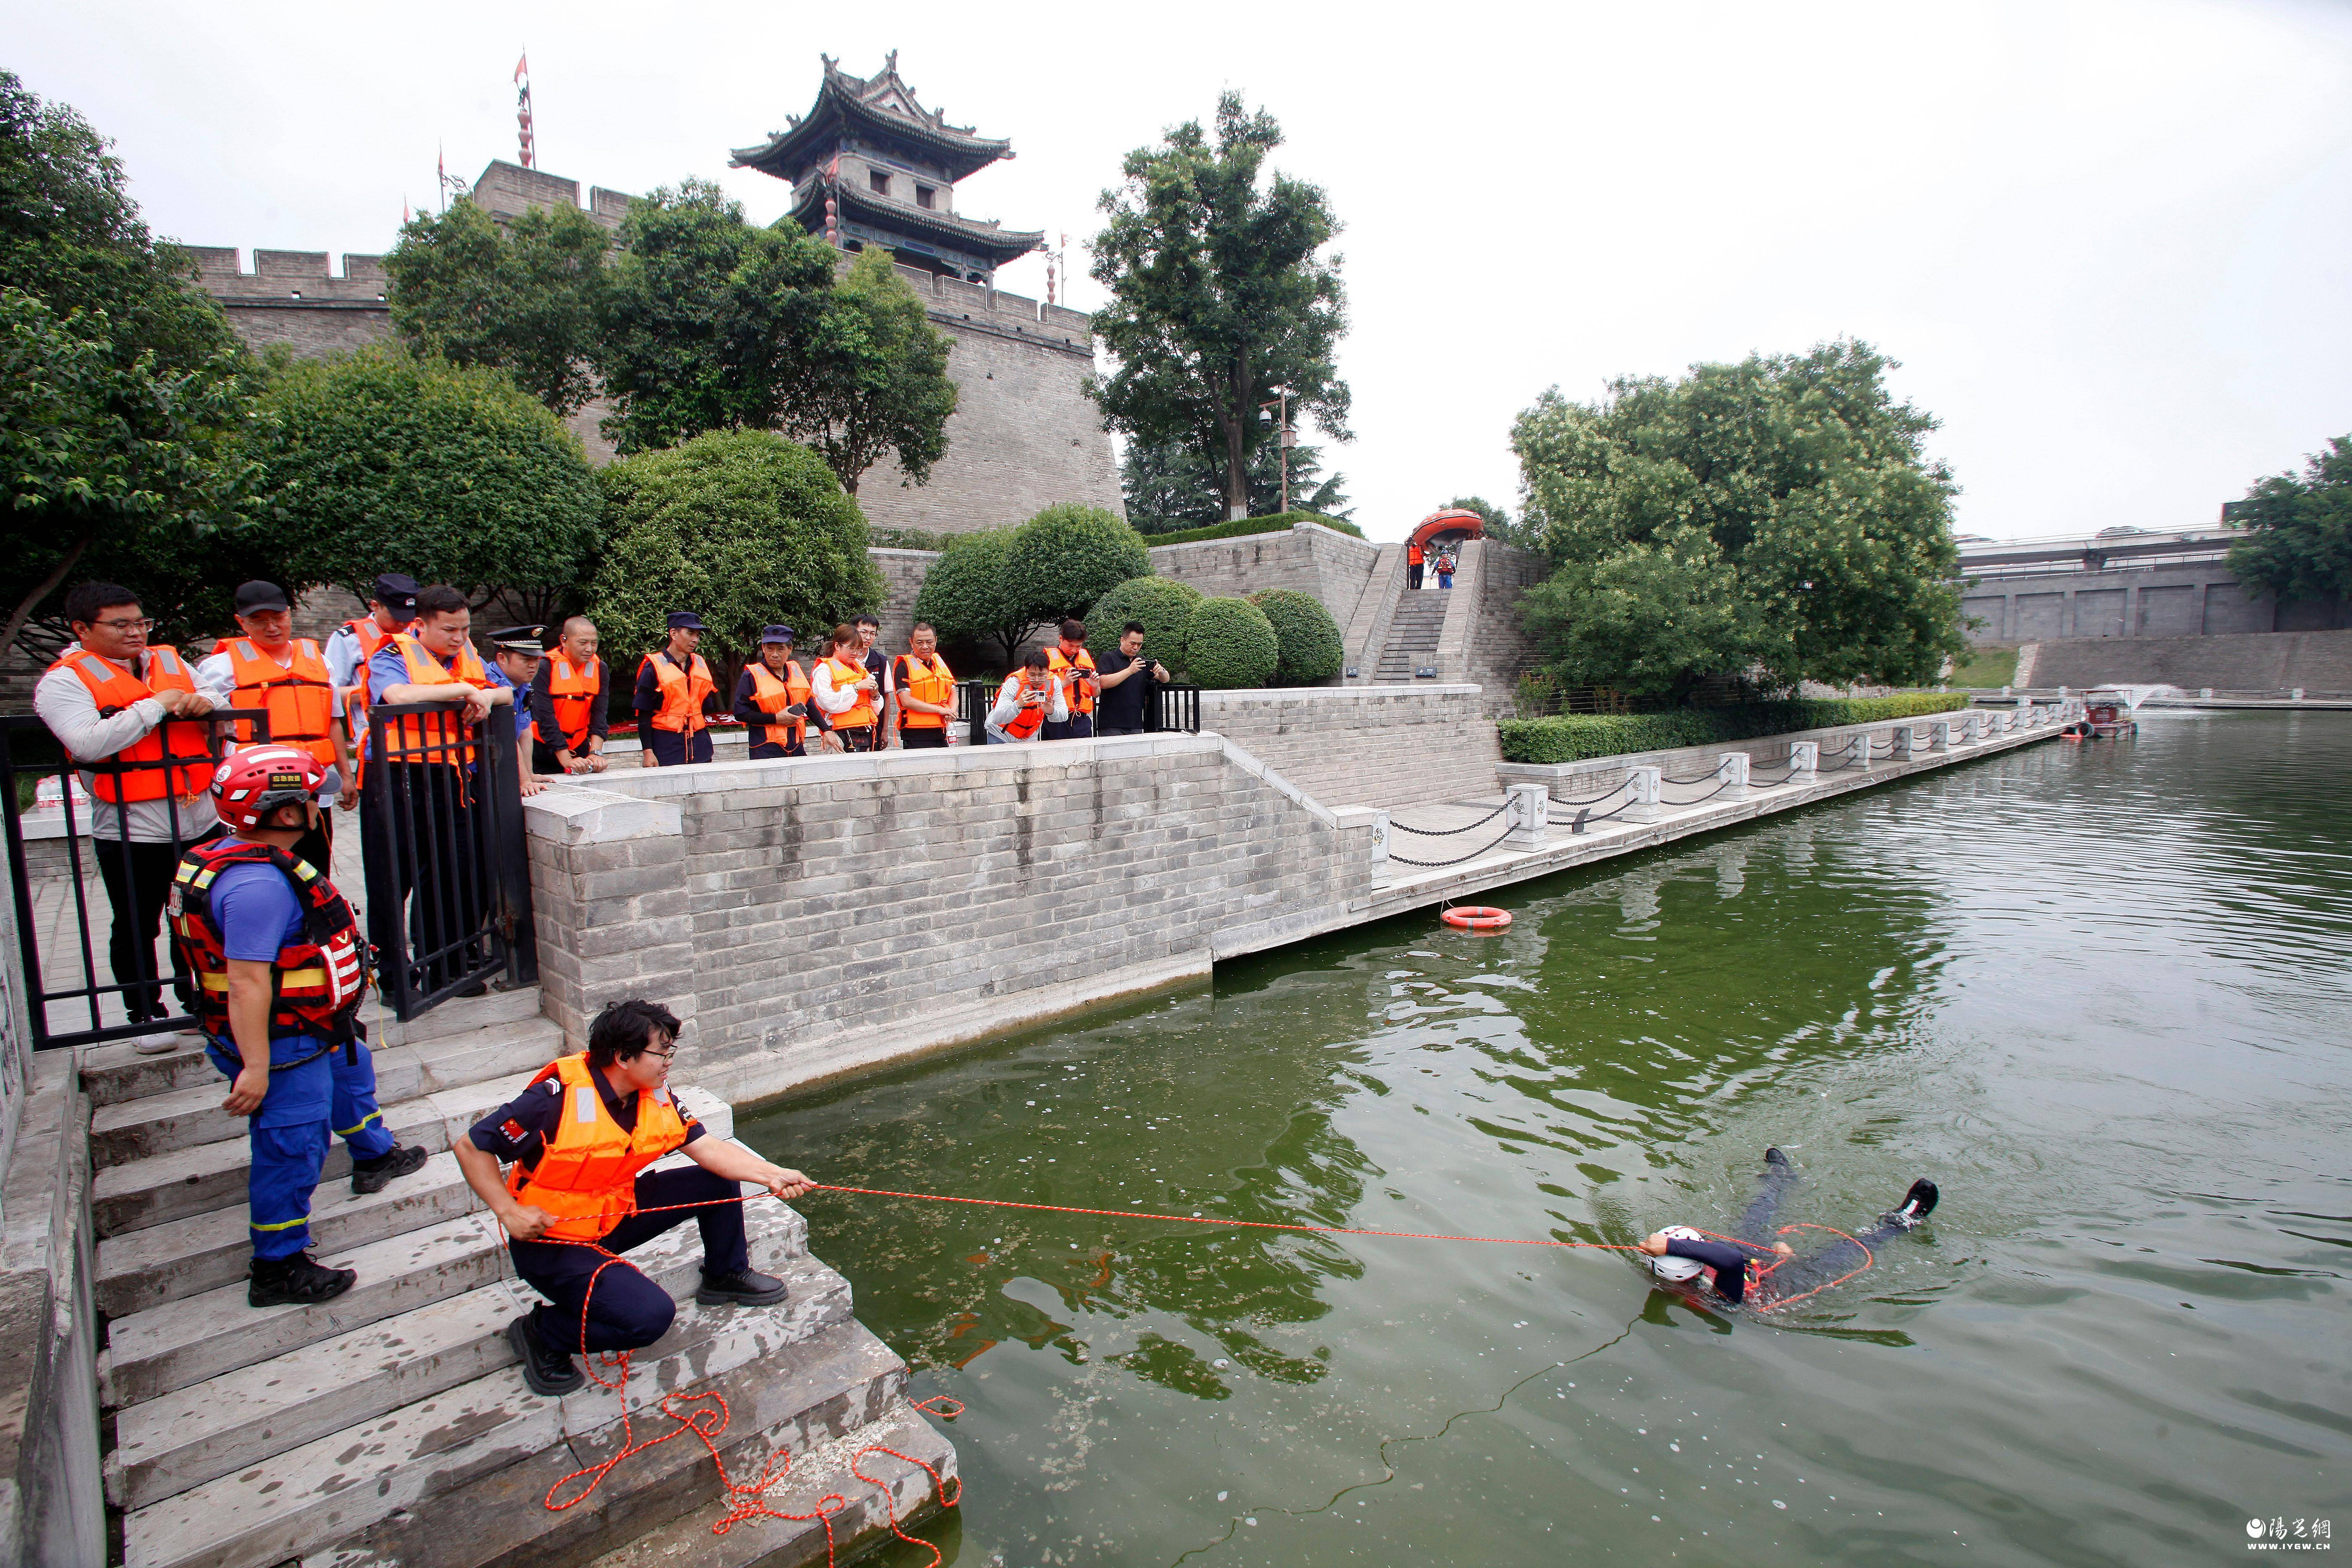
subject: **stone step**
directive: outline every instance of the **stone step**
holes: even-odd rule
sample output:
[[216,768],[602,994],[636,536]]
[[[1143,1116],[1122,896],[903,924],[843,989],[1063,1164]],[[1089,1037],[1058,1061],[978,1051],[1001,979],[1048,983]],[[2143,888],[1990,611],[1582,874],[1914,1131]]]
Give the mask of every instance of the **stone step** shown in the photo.
[[[519,1071],[535,1070],[561,1054],[562,1035],[551,1020],[530,1018],[410,1046],[392,1047],[373,1052],[380,1106]],[[190,1066],[178,1068],[193,1079],[184,1086],[112,1103],[93,1110],[90,1140],[94,1163],[103,1168],[244,1134],[244,1121],[223,1109],[227,1083],[199,1052],[179,1053],[189,1062],[202,1062],[202,1075]]]
[[[953,1445],[916,1410],[904,1403],[866,1427],[799,1454],[785,1476],[761,1494],[771,1515],[815,1515],[826,1499],[839,1497],[846,1504],[830,1517],[835,1561],[850,1562],[887,1537],[893,1517],[902,1528],[939,1511],[942,1489],[950,1501],[959,1490]],[[817,1519],[758,1516],[733,1523],[723,1536],[709,1528],[721,1508],[716,1502],[698,1507],[593,1560],[591,1568],[750,1568],[753,1564],[813,1563],[827,1550],[827,1530]],[[742,1467],[730,1456],[730,1475],[759,1473],[756,1462]]]
[[[510,1274],[502,1231],[488,1215],[478,1213],[351,1250],[320,1255],[322,1264],[356,1269],[359,1279],[346,1294],[320,1306],[255,1309],[247,1305],[243,1279],[113,1321],[99,1367],[101,1396],[110,1409],[131,1405],[498,1281]],[[794,1256],[806,1253],[806,1224],[795,1211],[762,1200],[752,1209],[782,1215],[784,1247]]]
[[[328,1434],[514,1363],[507,1326],[541,1300],[529,1287],[509,1278],[164,1394],[119,1413],[116,1447],[105,1462],[109,1500],[119,1508],[138,1509]],[[745,1215],[753,1267],[782,1276],[791,1290],[781,1331],[788,1343],[850,1318],[847,1281],[799,1249],[802,1227],[782,1205],[762,1201],[748,1206]],[[698,1282],[701,1246],[697,1227],[689,1221],[628,1254],[629,1261],[680,1300],[690,1296]]]
[[[221,1081],[201,1047],[189,1047],[163,1056],[140,1056],[127,1040],[88,1048],[80,1061],[84,1085],[94,1108],[115,1105],[157,1094]],[[510,1028],[541,1020],[537,986],[473,1001],[448,1003],[410,1024],[402,1025],[386,1015],[371,1026],[371,1042],[380,1052],[396,1047],[429,1043],[478,1031]]]
[[[478,1084],[429,1099],[446,1131],[442,1147],[418,1173],[397,1179],[379,1194],[353,1195],[347,1182],[320,1184],[313,1196],[310,1230],[314,1248],[321,1253],[347,1250],[472,1213],[481,1205],[463,1178],[446,1143],[527,1083],[527,1073],[502,1084]],[[107,1237],[98,1247],[97,1303],[108,1317],[122,1317],[245,1278],[251,1256],[247,1205],[237,1203]],[[678,1101],[702,1120],[715,1136],[731,1136],[732,1112],[723,1100],[690,1088],[678,1089]]]
[[573,1559],[620,1545],[674,1513],[674,1500],[716,1484],[702,1444],[684,1436],[633,1456],[574,1508],[550,1513],[542,1500],[553,1484],[620,1451],[625,1409],[640,1440],[666,1426],[661,1399],[710,1391],[727,1402],[730,1431],[776,1434],[776,1445],[795,1452],[871,1424],[898,1408],[904,1386],[904,1363],[853,1320],[794,1346],[782,1345],[781,1309],[705,1308],[688,1302],[661,1343],[640,1354],[624,1397],[594,1382],[558,1401],[530,1395],[516,1371],[504,1369],[329,1435],[123,1516],[123,1568],[262,1568],[336,1548],[320,1562],[399,1563],[411,1568],[551,1559],[568,1540]]

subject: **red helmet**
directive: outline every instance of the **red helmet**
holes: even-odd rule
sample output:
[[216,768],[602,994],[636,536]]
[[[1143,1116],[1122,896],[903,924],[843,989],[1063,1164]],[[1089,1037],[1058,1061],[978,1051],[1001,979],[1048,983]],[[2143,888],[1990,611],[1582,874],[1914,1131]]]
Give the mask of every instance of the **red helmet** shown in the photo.
[[250,833],[260,820],[283,805],[313,801],[325,778],[325,769],[309,752],[287,745],[262,744],[236,752],[223,761],[215,773],[211,787],[218,813],[233,832]]

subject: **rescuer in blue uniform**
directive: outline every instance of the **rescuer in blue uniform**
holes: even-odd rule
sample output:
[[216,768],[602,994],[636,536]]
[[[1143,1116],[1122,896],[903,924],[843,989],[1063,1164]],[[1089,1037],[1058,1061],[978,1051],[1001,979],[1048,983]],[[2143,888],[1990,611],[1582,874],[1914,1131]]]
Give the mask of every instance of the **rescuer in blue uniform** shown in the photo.
[[316,868],[291,855],[292,847],[317,823],[316,793],[325,771],[307,751],[263,744],[233,754],[215,770],[211,792],[228,835],[188,849],[176,872],[169,906],[173,934],[197,985],[196,1011],[212,1062],[232,1084],[224,1109],[249,1119],[250,1305],[260,1307],[324,1301],[349,1289],[356,1271],[321,1268],[307,1255],[310,1200],[333,1137],[342,1136],[352,1155],[352,1192],[371,1194],[426,1163],[425,1148],[403,1148],[382,1124],[371,1058],[359,1040],[356,1013],[367,984],[366,953],[351,907]]

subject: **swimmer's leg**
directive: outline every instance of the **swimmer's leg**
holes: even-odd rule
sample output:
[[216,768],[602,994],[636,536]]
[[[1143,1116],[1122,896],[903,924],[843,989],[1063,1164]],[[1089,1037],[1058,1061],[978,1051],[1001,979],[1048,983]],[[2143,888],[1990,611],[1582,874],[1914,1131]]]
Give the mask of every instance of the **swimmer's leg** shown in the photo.
[[1760,1245],[1769,1245],[1781,1199],[1799,1181],[1798,1169],[1778,1147],[1768,1147],[1765,1155],[1766,1167],[1756,1196],[1733,1227],[1732,1235]]
[[1915,1228],[1935,1207],[1939,1196],[1934,1183],[1923,1177],[1914,1182],[1902,1206],[1881,1216],[1877,1225],[1849,1240],[1842,1237],[1817,1253],[1783,1263],[1769,1275],[1765,1300],[1791,1297],[1817,1288],[1862,1268],[1889,1241]]

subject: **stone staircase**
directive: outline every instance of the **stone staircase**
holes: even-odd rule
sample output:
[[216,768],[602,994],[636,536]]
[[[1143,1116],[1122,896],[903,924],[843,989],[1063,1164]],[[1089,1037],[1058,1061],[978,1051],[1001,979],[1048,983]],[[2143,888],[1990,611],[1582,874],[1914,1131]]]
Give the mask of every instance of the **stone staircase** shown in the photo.
[[1381,684],[1410,683],[1419,668],[1435,667],[1446,611],[1452,595],[1444,591],[1401,589],[1375,674]]
[[[424,1170],[364,1198],[350,1193],[347,1155],[336,1143],[311,1210],[314,1253],[359,1281],[334,1300],[257,1310],[245,1300],[247,1264],[243,1123],[220,1110],[226,1086],[199,1052],[142,1058],[125,1044],[84,1054],[83,1080],[91,1101],[99,1310],[110,1320],[100,1388],[114,1426],[105,1466],[127,1568],[415,1567],[589,1563],[604,1554],[672,1568],[781,1563],[822,1557],[825,1531],[763,1517],[713,1536],[719,1484],[703,1445],[690,1435],[627,1459],[585,1500],[559,1513],[543,1506],[549,1487],[620,1447],[623,1396],[592,1383],[558,1401],[530,1394],[503,1330],[538,1300],[513,1276],[501,1236],[447,1151],[563,1047],[533,988],[453,1004],[400,1029],[400,1042],[374,1054],[386,1123],[434,1152]],[[785,1277],[786,1304],[766,1309],[703,1308],[693,1301],[700,1242],[690,1222],[629,1256],[682,1306],[669,1335],[639,1355],[625,1395],[639,1441],[672,1429],[662,1395],[718,1392],[731,1416],[717,1441],[738,1482],[782,1452],[793,1458],[785,1479],[762,1495],[776,1512],[811,1512],[829,1492],[849,1500],[833,1522],[843,1548],[886,1526],[885,1494],[848,1468],[875,1443],[954,1474],[953,1449],[907,1404],[906,1366],[854,1319],[848,1283],[808,1253],[804,1221],[763,1199],[747,1205],[753,1267]],[[866,1453],[860,1468],[888,1490],[900,1519],[922,1513],[932,1481],[918,1464]],[[725,1102],[682,1087],[679,1097],[719,1137],[732,1133]]]

